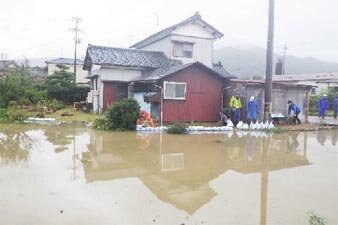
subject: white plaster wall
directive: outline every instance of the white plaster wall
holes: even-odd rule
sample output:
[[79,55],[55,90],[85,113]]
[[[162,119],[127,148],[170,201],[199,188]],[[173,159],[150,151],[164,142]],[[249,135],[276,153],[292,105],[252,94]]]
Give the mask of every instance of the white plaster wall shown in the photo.
[[104,83],[103,83],[101,78],[99,76],[98,78],[98,84],[99,100],[99,113],[103,112],[102,111],[103,105],[103,93]]
[[210,39],[206,39],[194,37],[188,37],[176,35],[172,35],[172,40],[193,42],[194,43],[193,48],[193,56],[192,58],[174,57],[172,58],[178,59],[183,61],[183,63],[189,63],[193,62],[198,61],[206,65],[207,66],[212,67],[213,59],[213,45],[214,41]]
[[130,81],[137,77],[142,75],[142,74],[141,70],[131,69],[110,68],[101,68],[101,74],[100,76],[101,80],[106,81]]
[[155,51],[159,51],[164,52],[164,53],[167,57],[171,57],[171,36],[168,36],[162,39],[152,43],[140,49],[143,49],[141,50]]
[[88,77],[88,72],[87,70],[83,70],[83,65],[77,65],[76,78],[76,83],[80,83],[84,84],[89,82],[89,79],[86,79],[87,75]]
[[92,65],[91,71],[93,71],[97,69],[101,68],[101,65],[93,64]]
[[177,35],[190,36],[203,38],[212,39],[214,38],[210,32],[204,28],[198,23],[192,23],[188,24],[183,25],[185,26],[180,26],[173,30],[172,34],[175,35],[175,34]]

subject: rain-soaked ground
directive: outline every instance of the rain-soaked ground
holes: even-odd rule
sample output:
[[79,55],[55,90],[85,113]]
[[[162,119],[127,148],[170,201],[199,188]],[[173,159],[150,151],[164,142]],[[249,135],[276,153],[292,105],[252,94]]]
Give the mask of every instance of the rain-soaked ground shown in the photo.
[[118,133],[100,132],[90,129],[75,127],[46,127],[11,125],[0,125],[0,224],[5,225],[90,224],[163,224],[174,225],[186,224],[259,225],[267,224],[280,225],[299,225],[308,224],[308,212],[313,212],[317,215],[326,218],[327,224],[338,225],[338,163],[337,130],[308,133],[297,132],[271,135],[260,133],[197,134],[180,136],[153,134],[140,135],[132,132]]

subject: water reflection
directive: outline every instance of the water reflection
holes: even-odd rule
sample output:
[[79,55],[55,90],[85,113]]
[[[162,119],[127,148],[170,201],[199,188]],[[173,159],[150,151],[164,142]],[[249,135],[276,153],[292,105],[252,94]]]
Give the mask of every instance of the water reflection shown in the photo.
[[261,173],[261,224],[266,224],[266,206],[268,191],[268,177],[269,171],[308,165],[309,163],[306,156],[306,144],[300,146],[300,142],[307,143],[307,135],[296,133],[290,137],[286,134],[271,136],[267,136],[262,133],[246,133],[240,132],[232,134],[212,134],[198,135],[200,134],[182,136],[154,134],[116,133],[110,134],[98,132],[92,132],[91,139],[88,152],[82,153],[82,157],[88,162],[84,167],[85,177],[88,183],[103,180],[109,180],[133,177],[138,177],[158,198],[175,206],[191,214],[208,202],[218,194],[209,186],[209,182],[230,169],[244,174],[255,173]]
[[318,131],[317,132],[317,139],[318,143],[320,143],[323,147],[327,139],[329,132],[328,130],[320,130]]
[[333,146],[336,146],[337,141],[338,137],[338,130],[333,129],[332,131],[331,129],[331,142]]
[[28,160],[29,156],[29,152],[31,148],[33,143],[33,139],[29,136],[27,127],[21,127],[14,125],[10,126],[3,127],[0,131],[0,166],[18,165],[24,163]]
[[73,141],[74,137],[79,134],[78,130],[70,126],[65,126],[61,128],[63,129],[55,129],[55,127],[44,127],[44,133],[46,136],[48,141],[54,145],[55,146],[55,150],[53,150],[57,153],[62,152],[68,149],[69,149],[69,145],[74,142]]
[[[337,130],[314,133],[295,132],[275,135],[267,135],[262,132],[231,132],[224,134],[199,134],[180,136],[148,133],[138,134],[133,132],[113,133],[73,127],[41,127],[0,125],[0,167],[4,165],[18,165],[24,162],[30,162],[22,171],[34,171],[34,166],[38,172],[30,176],[9,168],[1,168],[7,183],[12,180],[12,173],[17,177],[9,188],[16,186],[17,182],[26,179],[33,182],[40,177],[41,181],[36,187],[48,190],[52,189],[49,184],[63,184],[64,188],[71,188],[66,195],[66,202],[72,194],[77,194],[75,203],[91,194],[88,203],[97,198],[102,190],[106,190],[108,206],[110,197],[120,190],[115,182],[95,182],[106,180],[120,180],[129,186],[136,185],[146,196],[149,189],[160,201],[156,201],[156,208],[164,202],[175,207],[163,207],[175,214],[180,214],[181,210],[191,215],[196,218],[205,215],[209,218],[233,209],[245,212],[260,210],[253,217],[261,220],[254,223],[264,224],[271,223],[271,218],[276,218],[281,212],[270,205],[280,201],[282,195],[285,199],[294,198],[290,194],[302,202],[307,210],[306,199],[298,197],[303,194],[303,184],[307,191],[307,196],[314,195],[320,199],[312,200],[320,208],[332,199],[330,189],[324,197],[316,194],[318,189],[325,189],[325,187],[337,187],[334,178],[328,183],[326,178],[320,183],[311,181],[313,176],[321,178],[321,174],[327,174],[333,164],[318,160],[319,155],[326,157],[323,150],[332,150],[337,141]],[[304,174],[308,176],[299,183],[301,191],[292,189],[292,185],[288,186],[292,191],[285,190],[284,179],[297,182]],[[232,211],[222,219],[237,218],[237,214]],[[307,154],[314,166],[305,167],[309,164]],[[49,204],[52,200],[47,197],[44,201]],[[13,195],[7,202],[16,201]],[[291,171],[282,169],[301,167]],[[299,215],[296,211],[292,218],[296,219]],[[319,144],[313,145],[317,141],[326,148],[321,148]],[[242,190],[243,182],[249,185]],[[215,205],[220,212],[214,213]],[[307,152],[309,138],[310,151]],[[59,188],[59,193],[63,193],[63,188]],[[142,201],[130,198],[137,203]],[[79,178],[81,182],[72,182]],[[29,189],[26,194],[31,197]],[[335,204],[330,209],[336,209]],[[26,193],[20,189],[19,193]],[[282,207],[288,205],[278,204]],[[237,224],[229,222],[224,224]],[[224,203],[224,199],[229,201]]]

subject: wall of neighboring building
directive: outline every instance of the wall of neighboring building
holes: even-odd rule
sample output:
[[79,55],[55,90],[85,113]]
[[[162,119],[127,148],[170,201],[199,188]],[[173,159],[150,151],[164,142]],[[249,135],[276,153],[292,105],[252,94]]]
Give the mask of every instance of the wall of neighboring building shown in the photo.
[[[86,77],[88,76],[88,72],[87,70],[83,70],[83,65],[77,65],[76,70],[76,83],[87,83],[90,81],[84,77]],[[48,71],[48,75],[52,75],[55,71],[59,71],[59,69],[56,64],[51,64],[50,62],[47,66]],[[67,69],[68,72],[74,73],[74,69],[73,65],[64,65],[70,68]]]
[[[288,108],[287,101],[291,100],[298,105],[301,109],[300,117],[304,117],[305,111],[308,107],[308,103],[307,94],[309,94],[309,89],[292,86],[274,84],[272,94],[272,112],[276,114],[278,113],[288,114]],[[249,100],[250,96],[254,96],[258,102],[260,109],[260,113],[258,117],[261,122],[263,119],[265,91],[264,84],[251,84],[231,82],[231,85],[227,89],[225,100],[225,106],[228,107],[229,105],[230,99],[234,94],[238,93],[241,95],[243,108],[242,113],[242,118],[245,122],[246,118],[246,104]]]
[[210,32],[204,28],[198,23],[191,23],[187,24],[183,25],[185,26],[180,26],[173,30],[172,34],[177,35],[186,36],[190,36],[203,38],[208,39],[212,39],[214,38]]
[[103,87],[102,90],[102,100],[101,109],[104,110],[116,101],[118,101],[128,97],[128,85],[127,83],[107,82],[101,82]]
[[184,58],[182,57],[176,58],[181,60],[185,63],[189,63],[197,61],[201,62],[206,65],[212,68],[214,43],[214,38],[210,32],[197,23],[190,23],[183,26],[177,27],[172,33],[172,40],[193,42],[193,58]]
[[141,50],[155,51],[159,51],[164,52],[165,55],[170,58],[171,56],[171,48],[172,50],[171,41],[171,36],[168,36],[162,39],[152,43],[140,49],[143,49]]
[[211,68],[212,68],[213,60],[213,40],[209,39],[194,37],[189,37],[177,35],[173,35],[172,38],[173,41],[190,42],[194,43],[193,46],[192,58],[180,57],[171,57],[180,60],[184,63],[189,63],[198,61]]
[[[172,33],[172,34],[162,39],[152,43],[142,48],[143,50],[160,51],[164,52],[168,57],[176,59],[181,60],[185,63],[189,63],[193,62],[198,61],[212,68],[214,48],[214,42],[213,37],[210,32],[206,31],[201,25],[197,24],[186,24],[185,26],[181,26],[176,28]],[[193,58],[179,57],[174,57],[172,53],[173,41],[185,42],[189,42],[193,43]]]
[[125,82],[130,81],[137,77],[142,75],[142,71],[141,70],[131,69],[113,68],[101,68],[101,80],[106,81],[123,81]]
[[[165,78],[163,81],[178,82],[186,82],[186,91],[185,100],[173,100],[165,99],[163,105],[163,121],[167,122],[184,121],[216,122],[220,119],[219,113],[221,109],[222,90],[223,86],[223,80],[218,76],[198,66],[193,66]],[[159,85],[163,86],[162,80]]]
[[90,80],[85,77],[88,77],[88,71],[84,70],[83,69],[83,65],[77,65],[76,70],[76,83],[81,84],[87,84],[89,81]]

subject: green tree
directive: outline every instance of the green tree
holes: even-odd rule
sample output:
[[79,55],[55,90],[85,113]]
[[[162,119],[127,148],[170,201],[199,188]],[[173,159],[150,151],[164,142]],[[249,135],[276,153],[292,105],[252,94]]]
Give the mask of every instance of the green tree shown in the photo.
[[24,105],[34,104],[38,102],[43,96],[43,91],[36,91],[34,83],[27,70],[23,69],[15,69],[13,70],[9,70],[4,72],[0,77],[0,107],[7,108],[10,102],[16,102],[17,104]]
[[68,67],[63,65],[56,65],[59,69],[59,71],[55,71],[52,75],[48,76],[45,84],[46,84],[47,93],[50,98],[56,99],[68,104],[78,101],[84,101],[86,97],[89,90],[89,87],[85,86],[80,86],[76,85],[75,81],[75,77],[74,73],[68,72]]

